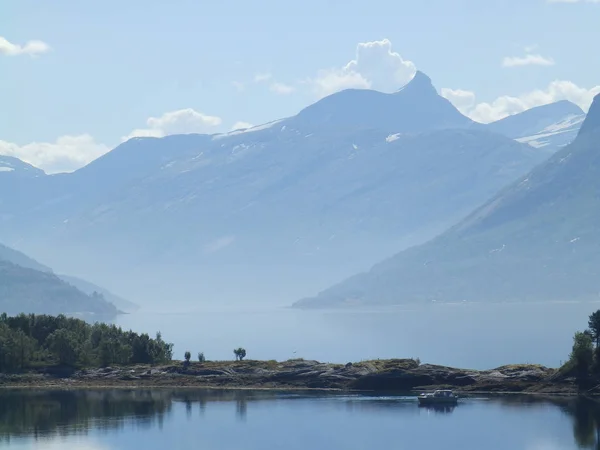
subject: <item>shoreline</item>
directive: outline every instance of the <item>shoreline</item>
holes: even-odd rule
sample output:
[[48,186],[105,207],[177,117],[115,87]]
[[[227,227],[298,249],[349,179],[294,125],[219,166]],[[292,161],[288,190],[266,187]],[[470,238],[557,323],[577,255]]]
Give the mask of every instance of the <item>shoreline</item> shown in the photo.
[[538,365],[510,365],[488,370],[473,370],[426,364],[410,359],[377,360],[343,364],[333,364],[299,359],[281,362],[273,361],[252,361],[191,362],[187,365],[181,362],[161,365],[136,365],[99,368],[75,369],[62,367],[44,367],[17,374],[0,374],[0,389],[207,389],[369,393],[373,394],[390,393],[407,393],[416,394],[437,389],[451,389],[461,395],[520,395],[524,394],[568,396],[585,395],[592,396],[600,394],[598,383],[590,384],[591,389],[584,389],[577,384],[574,378],[557,370]]
[[[12,384],[8,385],[0,385],[0,392],[8,390],[37,391],[83,391],[87,390],[94,391],[117,390],[148,390],[183,391],[187,390],[210,391],[237,391],[278,392],[335,393],[378,396],[378,395],[417,397],[423,390],[415,390],[408,392],[390,392],[355,390],[348,390],[337,388],[313,388],[291,387],[251,387],[247,386],[239,387],[220,387],[208,385],[157,385],[119,384],[115,385],[85,384],[76,385],[60,384],[51,384],[34,386],[28,385]],[[548,397],[565,398],[575,398],[583,396],[592,398],[599,397],[600,393],[584,394],[576,392],[552,391],[537,392],[519,391],[462,391],[458,389],[453,390],[461,398],[467,398],[480,396],[485,398],[516,397],[523,397],[523,396],[544,398]]]

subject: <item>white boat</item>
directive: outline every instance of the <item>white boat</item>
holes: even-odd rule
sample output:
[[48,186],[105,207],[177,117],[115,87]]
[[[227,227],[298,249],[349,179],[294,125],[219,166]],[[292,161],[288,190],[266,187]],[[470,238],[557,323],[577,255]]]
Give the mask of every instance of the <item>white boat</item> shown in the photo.
[[454,394],[452,390],[437,390],[432,393],[423,393],[418,396],[419,405],[456,405],[458,401],[458,396]]

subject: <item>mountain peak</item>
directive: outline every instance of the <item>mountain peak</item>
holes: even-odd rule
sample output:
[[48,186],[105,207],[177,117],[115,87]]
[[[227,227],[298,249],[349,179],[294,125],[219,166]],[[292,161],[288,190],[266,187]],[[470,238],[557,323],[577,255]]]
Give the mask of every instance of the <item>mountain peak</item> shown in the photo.
[[420,93],[418,94],[422,95],[425,93],[429,93],[434,92],[437,96],[437,92],[430,77],[421,71],[417,71],[411,81],[404,86],[404,87],[396,92],[405,94],[408,92]]
[[467,128],[472,125],[472,121],[460,113],[449,101],[438,94],[429,77],[418,70],[412,80],[400,90],[393,94],[364,89],[349,89],[335,93],[302,110],[298,115],[290,119],[288,123],[298,127],[322,127],[352,129],[363,128],[386,130],[391,133],[416,133],[438,129]]
[[596,131],[600,131],[600,94],[595,96],[595,97],[585,120],[580,130],[579,135]]

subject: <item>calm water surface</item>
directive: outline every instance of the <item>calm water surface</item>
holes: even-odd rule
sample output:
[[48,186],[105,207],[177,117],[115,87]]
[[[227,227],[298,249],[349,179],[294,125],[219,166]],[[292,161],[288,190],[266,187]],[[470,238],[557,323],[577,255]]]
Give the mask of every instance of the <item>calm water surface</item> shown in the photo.
[[179,313],[162,313],[142,312],[118,317],[117,323],[125,328],[154,333],[160,330],[166,340],[175,344],[175,357],[182,359],[185,351],[189,350],[195,358],[198,352],[204,352],[207,358],[215,360],[233,359],[232,349],[242,346],[248,350],[248,358],[284,360],[297,357],[342,363],[367,359],[405,357],[418,357],[424,362],[469,368],[486,369],[513,363],[538,363],[553,367],[557,366],[569,356],[574,332],[586,328],[589,314],[600,308],[600,304],[581,303],[565,304],[540,304],[448,305],[353,311],[304,311],[270,308],[261,309],[239,306],[230,310],[210,310]]
[[408,449],[567,450],[581,448],[599,449],[596,439],[600,418],[600,406],[590,400],[513,398],[481,399],[465,399],[454,409],[438,410],[419,408],[413,397],[381,397],[238,391],[119,390],[115,391],[22,391],[0,392],[0,448],[51,450],[181,449],[238,450],[303,449]]

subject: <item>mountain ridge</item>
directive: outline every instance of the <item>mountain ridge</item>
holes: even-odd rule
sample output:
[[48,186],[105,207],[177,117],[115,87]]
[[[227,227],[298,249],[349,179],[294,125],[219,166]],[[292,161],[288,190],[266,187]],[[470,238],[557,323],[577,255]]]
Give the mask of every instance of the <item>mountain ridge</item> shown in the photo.
[[596,97],[577,139],[519,180],[504,189],[462,221],[428,243],[404,251],[374,266],[368,271],[354,276],[312,297],[295,302],[296,307],[305,308],[365,304],[444,301],[521,301],[597,299],[600,294],[600,269],[600,240],[597,236],[597,228],[600,221],[600,201],[595,193],[600,189],[600,97]]
[[[181,135],[155,139],[132,139],[73,174],[45,177],[11,204],[10,196],[0,197],[0,233],[12,245],[50,264],[56,271],[93,279],[133,300],[176,298],[260,299],[267,298],[290,299],[326,286],[404,248],[424,242],[444,231],[515,179],[548,158],[549,154],[478,126],[438,94],[427,75],[419,74],[404,89],[391,95],[356,89],[329,96],[291,118],[256,127],[218,135]],[[322,126],[323,118],[329,118],[336,126]],[[349,108],[345,99],[360,100]],[[238,284],[228,282],[235,274]]]
[[[0,309],[22,312],[24,311],[38,313],[50,312],[57,313],[100,312],[104,314],[116,314],[116,307],[124,311],[136,309],[136,305],[113,294],[105,289],[83,280],[65,275],[56,275],[51,268],[42,264],[19,251],[0,244],[0,263],[2,264],[3,280],[6,285],[0,297]],[[85,307],[86,311],[60,308],[72,308]],[[59,304],[45,304],[40,299],[49,302],[59,302]],[[60,300],[60,295],[66,296],[69,301]],[[20,301],[17,292],[24,296]],[[19,311],[20,306],[27,309]],[[12,288],[7,287],[12,284]]]

